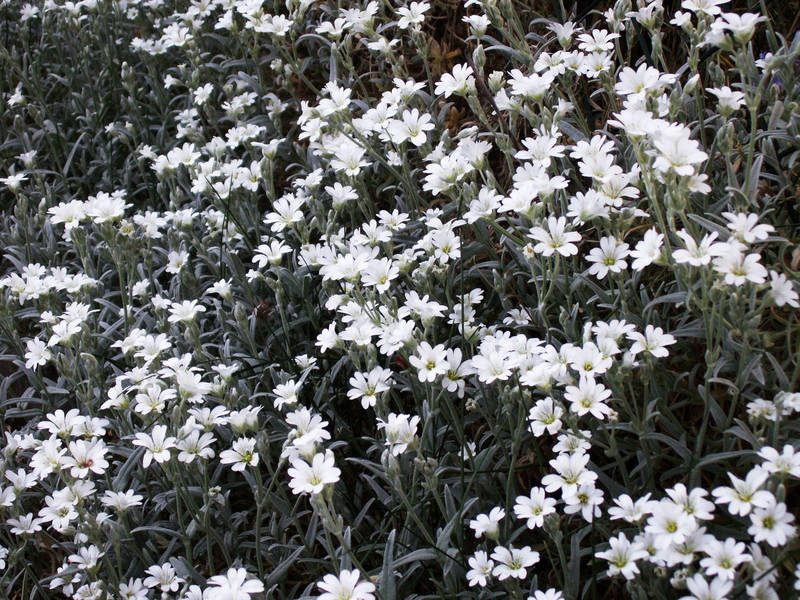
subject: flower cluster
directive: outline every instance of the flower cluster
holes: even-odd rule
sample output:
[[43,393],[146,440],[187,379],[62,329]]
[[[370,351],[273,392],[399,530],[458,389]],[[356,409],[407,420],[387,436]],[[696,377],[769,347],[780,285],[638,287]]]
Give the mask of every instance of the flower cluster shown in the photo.
[[548,20],[502,0],[470,0],[459,7],[432,2],[260,2],[133,0],[112,3],[48,1],[32,4],[5,3],[14,75],[0,106],[8,162],[0,182],[4,260],[0,277],[0,342],[5,380],[0,386],[0,596],[61,596],[75,600],[253,600],[269,597],[367,600],[436,595],[560,600],[598,596],[696,599],[786,598],[799,589],[796,508],[800,460],[798,224],[795,200],[799,44],[786,42],[768,15],[736,11],[729,0],[684,0],[675,12],[659,0],[616,0],[601,14]]

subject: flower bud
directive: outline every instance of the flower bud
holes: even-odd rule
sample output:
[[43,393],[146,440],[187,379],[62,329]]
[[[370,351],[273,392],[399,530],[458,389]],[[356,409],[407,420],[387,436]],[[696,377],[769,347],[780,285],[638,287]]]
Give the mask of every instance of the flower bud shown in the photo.
[[689,78],[684,87],[684,92],[688,94],[693,94],[697,86],[700,81],[700,74],[696,74]]
[[486,61],[486,57],[484,49],[482,45],[479,43],[473,53],[472,59],[476,69],[476,76],[482,76],[482,75]]

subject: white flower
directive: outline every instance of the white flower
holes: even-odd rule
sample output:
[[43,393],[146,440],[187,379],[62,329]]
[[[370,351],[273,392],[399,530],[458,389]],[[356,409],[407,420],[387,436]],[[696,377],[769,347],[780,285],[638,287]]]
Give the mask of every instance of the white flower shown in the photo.
[[570,367],[579,373],[581,377],[592,377],[596,374],[601,374],[606,372],[612,365],[612,361],[610,355],[618,352],[619,350],[615,343],[610,340],[605,340],[606,347],[603,351],[593,342],[589,341],[585,342],[583,346],[577,347],[571,345],[565,352]]
[[64,458],[63,463],[64,467],[71,467],[70,473],[72,477],[79,478],[83,478],[87,476],[89,471],[102,475],[110,464],[105,460],[106,448],[105,444],[102,439],[95,438],[90,441],[80,439],[69,443],[69,449],[70,455]]
[[434,257],[442,263],[447,263],[451,259],[455,260],[461,257],[460,249],[461,245],[460,237],[449,228],[445,228],[432,233],[432,240],[434,248]]
[[572,242],[580,242],[582,236],[578,233],[573,231],[566,231],[566,217],[561,217],[557,218],[552,216],[547,218],[547,229],[538,226],[531,229],[529,237],[539,242],[534,247],[534,252],[549,256],[556,252],[563,256],[569,256],[577,254],[579,248]]
[[349,381],[351,388],[347,394],[350,399],[356,400],[360,399],[364,409],[375,406],[378,395],[390,389],[392,371],[381,367],[375,367],[368,373],[363,373],[357,372]]
[[467,375],[473,374],[474,370],[471,361],[462,361],[462,353],[460,348],[447,349],[447,357],[448,367],[446,372],[441,381],[443,387],[450,392],[455,392],[459,398],[463,398],[466,385],[464,379]]
[[68,561],[76,565],[79,570],[91,570],[95,568],[99,559],[105,554],[97,546],[89,545],[91,546],[79,548],[77,553],[69,556]]
[[585,452],[577,451],[571,454],[562,453],[548,462],[557,473],[545,475],[542,479],[542,483],[547,491],[552,493],[561,489],[563,497],[573,494],[579,486],[593,483],[597,478],[597,474],[587,468],[590,457]]
[[342,339],[336,332],[336,322],[331,322],[327,328],[320,332],[315,342],[315,345],[320,348],[320,352],[323,353],[332,348],[336,347],[341,343]]
[[322,492],[326,484],[334,484],[339,481],[341,471],[335,467],[334,454],[328,450],[325,454],[319,453],[313,457],[310,465],[299,457],[290,461],[292,466],[287,473],[291,477],[290,486],[294,494],[310,493],[315,495]]
[[510,71],[511,80],[509,82],[511,88],[510,92],[512,96],[520,96],[537,102],[541,100],[552,85],[555,78],[553,74],[549,71],[540,76],[538,73],[533,73],[526,76],[518,69],[514,69]]
[[47,344],[38,338],[37,338],[26,341],[27,351],[24,356],[26,360],[25,367],[29,369],[45,365],[52,357],[52,353],[47,349]]
[[723,579],[728,580],[733,580],[735,576],[737,567],[741,564],[751,560],[750,555],[745,553],[745,544],[742,542],[737,542],[732,538],[728,537],[723,543],[714,538],[708,538],[703,547],[703,552],[709,555],[699,562],[708,577],[718,576]]
[[566,505],[564,508],[564,514],[573,514],[580,511],[583,518],[588,522],[592,522],[594,517],[599,517],[603,514],[600,506],[604,500],[604,496],[603,492],[592,484],[579,486],[572,494],[564,494],[563,498]]
[[167,437],[167,428],[163,425],[155,425],[152,430],[152,436],[145,433],[137,432],[132,444],[136,446],[140,446],[145,448],[145,452],[143,456],[143,465],[146,469],[154,459],[158,463],[162,463],[170,459],[170,453],[169,449],[175,447],[176,441],[174,437]]
[[389,413],[386,421],[379,419],[377,425],[379,429],[383,429],[386,437],[386,445],[391,448],[392,455],[396,456],[406,451],[409,445],[413,443],[416,437],[417,428],[420,420],[419,416],[415,416],[411,417],[406,414]]
[[487,584],[487,580],[491,575],[495,563],[490,559],[485,551],[476,551],[474,555],[468,559],[470,569],[466,574],[470,587],[477,585],[485,588]]
[[372,42],[367,42],[367,48],[371,50],[382,54],[389,55],[393,46],[397,45],[399,43],[399,39],[393,39],[390,41],[386,38],[380,35],[377,40]]
[[760,255],[753,253],[746,255],[735,247],[728,246],[726,250],[721,255],[714,259],[713,266],[716,271],[724,274],[724,280],[726,284],[739,286],[748,281],[758,284],[764,283],[768,274],[767,270],[760,262]]
[[533,596],[529,596],[527,600],[564,600],[563,597],[562,592],[553,588],[549,588],[546,590],[536,590]]
[[215,454],[214,450],[209,447],[215,440],[214,436],[210,433],[206,432],[201,435],[199,430],[195,429],[185,437],[177,441],[177,447],[180,451],[178,455],[178,461],[186,463],[192,463],[197,456],[203,459],[212,458]]
[[458,64],[453,67],[452,74],[448,73],[443,74],[437,83],[434,92],[437,96],[444,94],[445,98],[449,98],[451,94],[462,95],[475,88],[475,81],[472,68],[465,64]]
[[617,33],[610,33],[604,29],[601,30],[595,29],[588,33],[580,34],[577,39],[580,41],[579,48],[585,52],[600,53],[613,50],[614,46],[613,40],[621,36]]
[[259,461],[259,456],[255,449],[256,439],[243,437],[235,440],[231,448],[220,453],[220,464],[232,464],[231,470],[240,472],[245,470],[247,466],[257,466]]
[[640,95],[652,91],[662,89],[664,84],[675,77],[662,75],[656,68],[650,66],[645,63],[643,63],[635,70],[630,67],[623,68],[619,75],[619,80],[615,85],[615,92],[619,95]]
[[8,101],[9,108],[25,102],[25,98],[22,92],[22,82],[19,82],[16,87],[13,93],[9,96]]
[[631,354],[635,356],[640,353],[645,352],[657,358],[662,358],[668,356],[669,352],[665,347],[676,343],[674,336],[667,334],[659,327],[655,327],[647,324],[644,335],[638,332],[628,333],[628,338],[634,342],[630,349]]
[[206,310],[205,306],[198,304],[198,300],[187,300],[180,302],[173,302],[170,306],[170,314],[167,320],[171,323],[176,323],[180,322],[187,323],[194,321],[198,313],[205,312]]
[[52,346],[57,344],[68,345],[75,335],[82,331],[81,323],[77,321],[62,320],[54,325],[52,329],[53,333],[48,341],[48,346]]
[[193,93],[193,100],[196,105],[200,106],[205,105],[214,89],[212,83],[207,83],[203,85],[198,87]]
[[215,587],[209,589],[209,600],[250,600],[250,594],[257,594],[264,591],[264,586],[262,582],[256,579],[247,580],[247,573],[245,569],[241,568],[230,568],[225,575],[219,575],[213,576],[208,579],[207,584]]
[[405,110],[402,115],[401,119],[395,119],[390,122],[388,128],[388,133],[393,143],[400,144],[408,140],[416,146],[419,147],[426,143],[427,137],[425,132],[431,130],[435,127],[429,114],[425,113],[420,114],[418,109],[414,108],[411,110]]
[[592,377],[581,377],[580,381],[578,386],[566,386],[565,399],[570,402],[570,410],[581,416],[590,413],[597,419],[603,420],[605,416],[611,414],[612,410],[605,402],[611,395],[611,390],[606,389],[604,385],[597,383]]
[[430,162],[425,168],[426,175],[423,190],[427,191],[431,191],[434,196],[447,191],[460,182],[464,177],[472,168],[467,159],[457,152],[451,154],[442,156],[441,159],[435,162]]
[[719,6],[727,3],[731,0],[683,0],[681,7],[698,14],[704,14],[712,16],[719,15],[722,11]]
[[173,567],[169,563],[165,563],[160,566],[154,565],[148,568],[146,572],[149,576],[144,580],[144,584],[149,588],[157,588],[163,593],[176,592],[180,584],[184,582],[183,578],[178,577]]
[[479,514],[475,519],[471,520],[469,526],[475,533],[475,538],[480,538],[485,534],[488,539],[497,540],[499,536],[499,524],[505,515],[505,511],[499,507],[493,507],[489,514]]
[[127,583],[119,583],[119,594],[120,600],[146,600],[148,592],[141,578],[130,578]]
[[60,471],[65,463],[64,457],[66,451],[62,446],[61,438],[51,437],[43,441],[31,458],[30,465],[32,472],[37,478],[42,479],[51,473]]
[[399,350],[412,338],[416,325],[413,320],[408,320],[402,319],[395,322],[386,324],[380,333],[380,337],[378,343],[379,350],[383,355],[390,356]]
[[527,568],[539,562],[539,553],[531,550],[530,546],[525,546],[521,548],[497,546],[490,557],[498,563],[491,573],[501,581],[511,577],[524,580],[527,576]]
[[24,173],[13,173],[7,177],[0,178],[0,182],[6,185],[11,192],[16,192],[20,189],[20,184],[26,180],[27,180],[27,174],[23,172]]
[[613,115],[615,118],[608,121],[609,125],[622,129],[630,140],[639,140],[652,133],[659,127],[660,120],[654,118],[650,112],[639,108],[629,107]]
[[750,40],[754,33],[756,24],[768,20],[765,16],[752,13],[744,13],[740,14],[734,13],[723,13],[720,19],[712,23],[712,30],[727,30],[732,32],[737,41],[745,45]]
[[489,18],[485,15],[471,15],[462,17],[462,21],[468,23],[470,27],[471,34],[479,38],[485,34],[490,22]]
[[332,204],[334,209],[340,209],[349,201],[358,199],[358,195],[352,186],[344,186],[337,181],[331,186],[326,186],[325,190],[332,199]]
[[751,565],[753,569],[755,579],[769,583],[774,582],[778,576],[778,571],[772,561],[763,551],[761,547],[758,543],[751,542],[748,547],[749,552],[751,556]]
[[754,507],[766,508],[775,500],[771,492],[760,489],[767,480],[769,472],[765,469],[759,467],[751,469],[743,480],[730,473],[728,475],[734,487],[718,487],[711,491],[718,504],[728,504],[728,510],[733,515],[747,516]]
[[259,268],[263,268],[268,265],[280,265],[283,255],[292,251],[289,246],[278,240],[274,240],[267,244],[260,244],[256,249],[254,253],[253,261]]
[[617,537],[613,537],[609,539],[610,550],[595,553],[595,556],[605,560],[610,563],[606,573],[610,577],[619,574],[623,575],[627,580],[631,580],[640,572],[636,562],[650,557],[648,553],[639,543],[629,541],[624,533],[620,533]]
[[763,467],[770,473],[786,474],[795,477],[800,478],[800,452],[796,452],[791,444],[785,444],[781,453],[772,447],[766,446],[761,449],[758,454],[764,461]]
[[510,364],[503,352],[490,349],[488,356],[482,353],[474,355],[471,364],[473,370],[478,377],[480,381],[487,384],[499,380],[503,381],[508,379],[511,375],[512,371]]
[[90,196],[85,206],[86,210],[86,215],[92,219],[95,223],[99,224],[114,220],[121,218],[124,214],[125,209],[132,206],[124,202],[125,192],[121,191],[116,191],[111,194],[104,192],[100,192],[95,196]]
[[555,403],[551,396],[537,401],[535,405],[530,409],[528,417],[529,418],[531,431],[535,437],[540,437],[546,431],[551,435],[555,435],[561,428],[562,424],[561,417],[564,412],[563,408],[559,405]]
[[413,25],[414,26],[421,24],[424,20],[424,13],[430,9],[430,4],[427,2],[420,2],[412,1],[408,8],[404,7],[397,8],[397,13],[401,16],[397,24],[398,28],[402,30],[407,29]]
[[546,128],[542,128],[535,137],[530,137],[524,138],[521,142],[526,149],[518,152],[513,156],[519,160],[526,160],[531,161],[536,165],[544,167],[550,166],[552,159],[564,156],[563,151],[565,146],[557,144],[558,140],[558,132],[548,132]]
[[652,513],[647,522],[645,532],[654,535],[659,545],[668,546],[672,544],[680,544],[693,532],[697,529],[697,522],[695,518],[687,513],[682,506],[668,499],[664,499],[652,505]]
[[86,203],[77,199],[69,202],[62,202],[55,206],[48,209],[51,223],[55,224],[64,223],[65,227],[64,238],[70,240],[70,231],[79,225],[78,224],[86,218]]
[[709,156],[700,149],[699,143],[689,138],[691,131],[683,125],[671,125],[667,127],[656,129],[653,134],[653,143],[658,153],[653,165],[658,170],[663,172],[674,171],[677,175],[690,176],[695,173],[694,165],[705,161]]
[[781,600],[771,582],[761,579],[757,577],[753,578],[756,582],[752,585],[746,585],[745,590],[748,596],[746,597],[756,600]]
[[190,257],[187,251],[171,251],[168,255],[168,263],[166,269],[167,272],[171,274],[175,274],[179,273]]
[[729,116],[735,111],[739,109],[744,103],[745,95],[741,92],[732,91],[730,87],[726,86],[719,88],[707,88],[707,91],[718,97],[718,109],[722,115]]
[[132,287],[132,295],[136,297],[143,298],[147,296],[147,291],[149,287],[150,283],[148,280],[142,280],[134,283]]
[[784,274],[780,274],[775,271],[770,271],[770,292],[775,303],[779,307],[787,304],[794,308],[800,308],[800,305],[798,293],[794,289],[792,282],[788,281]]
[[285,383],[279,384],[272,390],[276,397],[274,401],[274,406],[277,410],[281,410],[285,404],[291,406],[297,403],[298,399],[298,395],[302,386],[293,380],[290,380]]
[[634,260],[631,267],[636,271],[640,271],[660,258],[664,239],[663,234],[658,233],[656,229],[649,229],[645,234],[643,239],[637,244],[634,250],[629,253]]
[[428,342],[421,342],[417,349],[417,354],[409,357],[409,361],[418,371],[418,377],[420,382],[433,382],[437,376],[445,374],[448,366],[446,355],[445,347],[442,343],[432,348]]
[[709,494],[704,488],[693,488],[690,492],[683,483],[678,483],[673,487],[665,491],[672,501],[677,504],[683,506],[686,513],[691,515],[698,520],[709,520],[713,519],[713,512],[716,506],[712,503],[704,498]]
[[650,492],[643,497],[634,502],[629,495],[624,494],[613,500],[617,506],[607,509],[611,520],[622,519],[630,523],[635,523],[639,521],[651,512]]
[[597,218],[602,219],[608,219],[610,215],[610,211],[609,207],[606,203],[608,197],[594,189],[590,189],[585,193],[578,191],[570,199],[567,216],[572,218],[573,225],[580,225]]
[[545,490],[539,487],[533,487],[530,491],[529,496],[517,496],[514,511],[517,518],[522,519],[526,519],[526,526],[530,529],[543,526],[545,517],[549,514],[555,513],[555,507],[556,503],[555,499],[546,497]]
[[264,224],[271,226],[271,231],[275,233],[282,231],[287,227],[302,220],[304,216],[301,209],[305,201],[290,194],[286,194],[274,202],[273,207],[273,212],[269,212],[263,219]]
[[693,266],[700,266],[709,264],[711,260],[712,256],[719,256],[722,252],[724,245],[719,243],[713,244],[718,234],[714,232],[705,235],[698,246],[696,242],[689,232],[684,229],[676,232],[677,234],[684,242],[686,249],[673,250],[673,258],[678,263],[688,263]]
[[140,506],[143,499],[143,496],[137,494],[132,490],[128,490],[125,492],[116,492],[111,490],[107,490],[101,498],[102,505],[112,508],[117,511],[123,512],[132,507]]
[[360,582],[360,573],[356,570],[342,570],[338,576],[330,574],[323,577],[322,581],[317,583],[317,587],[323,592],[318,598],[318,600],[374,600],[375,585],[370,582]]
[[679,600],[726,600],[730,591],[733,587],[733,582],[717,577],[712,580],[710,585],[700,572],[685,581],[687,588],[691,595],[689,596],[684,596]]
[[73,434],[73,429],[77,429],[84,421],[85,417],[81,415],[79,409],[72,409],[65,413],[62,409],[58,409],[53,413],[47,414],[45,420],[38,423],[38,429],[47,430],[50,435],[57,435],[61,437],[67,437]]
[[9,531],[14,535],[26,535],[35,533],[42,530],[41,524],[42,519],[34,517],[33,513],[28,513],[17,518],[7,518],[6,523],[11,526]]
[[750,516],[752,524],[747,530],[756,542],[765,542],[773,547],[785,545],[789,539],[795,535],[796,528],[791,524],[794,520],[794,515],[788,512],[785,503],[773,501],[765,508],[754,508]]
[[800,412],[800,392],[789,393],[781,391],[775,396],[775,403],[782,407],[782,415],[788,415],[794,412]]
[[372,260],[363,271],[361,276],[363,285],[369,287],[374,287],[379,292],[387,292],[392,285],[392,281],[396,279],[400,273],[399,267],[389,258],[379,258],[381,259]]
[[562,24],[555,22],[548,23],[548,29],[554,32],[561,47],[566,48],[570,45],[572,36],[573,36],[577,29],[575,23],[568,21]]

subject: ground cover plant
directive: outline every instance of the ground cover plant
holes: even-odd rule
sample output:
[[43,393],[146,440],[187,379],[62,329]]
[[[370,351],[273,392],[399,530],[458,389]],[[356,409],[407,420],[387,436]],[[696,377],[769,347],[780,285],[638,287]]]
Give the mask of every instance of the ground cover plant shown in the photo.
[[800,376],[799,39],[795,4],[715,0],[521,3],[509,0],[425,1],[38,0],[0,5],[0,188],[2,263],[0,274],[0,598],[248,600],[271,598],[390,600],[403,598],[636,599],[794,598],[800,589],[798,525]]

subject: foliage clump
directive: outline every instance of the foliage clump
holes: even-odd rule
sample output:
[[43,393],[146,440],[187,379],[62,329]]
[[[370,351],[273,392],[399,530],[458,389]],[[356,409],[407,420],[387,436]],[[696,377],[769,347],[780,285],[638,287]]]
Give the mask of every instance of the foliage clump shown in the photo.
[[0,418],[5,436],[0,453],[0,596],[14,598],[242,600],[264,598],[391,600],[398,598],[667,599],[790,598],[800,589],[796,502],[800,472],[798,130],[800,38],[769,3],[741,10],[724,0],[623,0],[544,15],[508,0],[369,2],[51,0],[1,5],[2,261],[0,276]]

